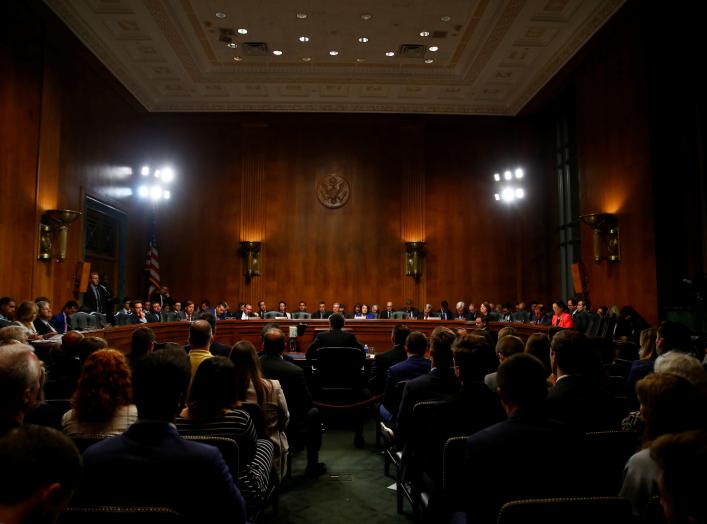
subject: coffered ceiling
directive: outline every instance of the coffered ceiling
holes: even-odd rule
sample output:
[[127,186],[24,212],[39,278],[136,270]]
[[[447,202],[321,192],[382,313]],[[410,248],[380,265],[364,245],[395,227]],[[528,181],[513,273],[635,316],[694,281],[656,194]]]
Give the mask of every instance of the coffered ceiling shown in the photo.
[[221,111],[348,112],[515,115],[623,4],[624,0],[45,0],[48,5],[149,111]]

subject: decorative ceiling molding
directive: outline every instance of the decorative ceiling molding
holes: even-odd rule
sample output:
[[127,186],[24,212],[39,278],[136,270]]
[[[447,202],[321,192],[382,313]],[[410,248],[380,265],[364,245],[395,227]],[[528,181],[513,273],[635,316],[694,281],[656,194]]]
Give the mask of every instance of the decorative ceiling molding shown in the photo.
[[[44,0],[48,5],[148,111],[424,113],[511,116],[517,114],[623,4],[625,0],[382,0],[359,0],[343,3],[318,0],[307,0],[308,19],[299,20],[290,0],[219,0],[213,3],[194,0]],[[283,49],[282,56],[247,54],[243,44],[262,41],[270,51]],[[399,51],[409,45],[413,58],[385,55],[385,50]],[[297,38],[306,33],[311,42],[299,43]],[[370,41],[361,45],[356,35],[365,35]],[[248,27],[248,35],[237,34],[238,27]],[[216,18],[216,8],[226,14],[226,18]],[[373,15],[370,20],[361,20],[364,12]],[[339,56],[329,56],[331,48],[339,51]],[[419,35],[422,30],[431,32],[427,38]],[[431,45],[440,47],[437,52],[429,51]]]

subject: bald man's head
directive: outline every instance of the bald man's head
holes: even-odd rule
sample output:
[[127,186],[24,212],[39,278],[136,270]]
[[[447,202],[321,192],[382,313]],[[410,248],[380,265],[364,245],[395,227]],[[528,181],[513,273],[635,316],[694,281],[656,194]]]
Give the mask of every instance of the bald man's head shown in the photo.
[[80,345],[84,338],[83,334],[77,331],[70,331],[63,335],[62,340],[62,349],[65,353],[73,355],[78,354],[80,347]]
[[285,349],[285,337],[282,331],[278,328],[271,328],[267,330],[263,336],[263,350],[267,353],[273,355],[281,355]]
[[208,321],[204,320],[197,320],[190,325],[189,335],[190,347],[198,349],[209,348],[212,340],[212,328]]

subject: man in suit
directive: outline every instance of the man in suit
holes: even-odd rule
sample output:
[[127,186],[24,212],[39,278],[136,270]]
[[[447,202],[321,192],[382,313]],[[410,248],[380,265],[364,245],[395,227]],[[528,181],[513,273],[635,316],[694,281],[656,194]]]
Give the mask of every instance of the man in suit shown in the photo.
[[393,309],[393,305],[392,301],[386,301],[386,306],[384,310],[380,312],[379,318],[382,319],[392,319],[393,317],[394,310]]
[[148,323],[158,323],[162,321],[162,317],[161,306],[159,302],[152,302],[150,311],[146,314],[146,318]]
[[10,322],[14,320],[15,313],[16,307],[16,303],[13,297],[5,296],[0,299],[0,320],[10,321]]
[[[469,523],[489,524],[495,522],[498,511],[505,502],[518,499],[571,496],[582,494],[585,488],[581,478],[584,472],[583,434],[559,422],[549,419],[543,412],[544,401],[547,394],[546,371],[539,359],[527,353],[519,353],[502,362],[498,372],[498,393],[508,418],[471,435],[467,441],[466,470],[475,473],[467,476],[463,491],[467,505],[466,518]],[[571,457],[571,466],[560,470],[548,466],[548,457]]]
[[440,307],[439,316],[441,320],[452,320],[454,317],[453,313],[449,310],[449,305],[447,300],[443,300],[440,305]]
[[51,304],[47,301],[37,301],[38,313],[37,317],[34,321],[33,324],[38,334],[44,336],[51,336],[57,333],[57,330],[49,323],[52,317]]
[[183,310],[179,312],[179,316],[180,320],[183,320],[191,322],[196,321],[197,317],[195,313],[195,304],[192,300],[188,300],[183,303]]
[[[524,352],[525,348],[522,340],[514,334],[503,336],[499,331],[499,339],[496,345],[496,352],[499,364],[508,358],[515,354]],[[484,377],[484,382],[491,391],[495,392],[497,388],[497,372],[495,371],[488,374]]]
[[258,314],[259,318],[264,319],[267,312],[267,308],[266,304],[264,300],[260,300],[257,305],[258,307],[257,316]]
[[175,418],[183,406],[190,377],[189,358],[180,349],[164,349],[147,355],[139,361],[132,379],[134,398],[138,411],[138,421],[121,435],[104,440],[88,448],[84,453],[84,474],[76,498],[82,504],[141,506],[160,506],[172,508],[190,522],[214,522],[245,523],[246,517],[244,501],[219,450],[215,447],[182,439],[174,426]]
[[167,286],[161,286],[157,291],[153,292],[150,298],[151,303],[159,303],[161,308],[164,309],[165,305],[173,305],[173,300],[170,295],[169,290]]
[[318,476],[326,472],[326,466],[318,461],[322,438],[321,417],[317,408],[313,407],[311,395],[306,383],[303,370],[298,366],[283,359],[283,354],[285,350],[285,336],[279,328],[271,327],[264,331],[262,338],[263,344],[260,359],[263,372],[266,378],[280,381],[291,417],[287,430],[288,438],[293,446],[304,441],[307,451],[307,464],[305,472],[307,476]]
[[318,310],[317,311],[313,313],[311,318],[316,319],[328,319],[331,314],[330,312],[326,310],[326,307],[325,302],[321,301],[318,306]]
[[382,420],[386,422],[391,422],[397,414],[399,406],[400,400],[396,392],[398,382],[410,380],[419,376],[429,373],[431,366],[430,361],[425,358],[428,343],[427,338],[423,333],[415,331],[410,333],[406,339],[405,346],[407,358],[403,361],[390,367],[386,373],[385,390],[384,398],[379,410]]
[[[0,437],[11,429],[22,425],[26,414],[38,406],[40,402],[43,376],[43,366],[30,346],[23,344],[11,344],[0,347]],[[10,476],[7,464],[3,464],[4,476]]]
[[139,300],[134,300],[131,304],[132,313],[130,316],[130,324],[146,324],[148,321],[145,311],[143,307],[143,302]]
[[108,315],[112,313],[113,298],[106,286],[100,283],[100,277],[98,272],[94,271],[90,273],[88,287],[83,298],[84,306],[90,312],[95,312]]
[[220,301],[214,308],[209,310],[208,313],[212,314],[217,320],[224,320],[229,316],[228,309],[228,303],[225,301]]
[[69,317],[78,311],[79,307],[78,303],[74,300],[68,300],[65,304],[61,312],[50,319],[50,323],[56,330],[60,334],[66,333],[69,329]]
[[406,299],[404,308],[405,318],[410,319],[416,319],[420,317],[420,312],[414,307],[411,299]]
[[554,387],[549,391],[546,402],[547,414],[553,418],[572,425],[585,432],[620,429],[620,423],[622,416],[621,406],[608,387],[608,381],[603,384],[599,373],[604,373],[599,357],[584,334],[571,330],[561,330],[552,338],[550,356],[552,370],[557,378]]
[[310,361],[317,358],[317,351],[323,347],[352,347],[360,349],[364,358],[363,347],[352,332],[343,331],[345,320],[343,316],[339,313],[334,313],[329,318],[330,330],[318,333],[306,351],[306,358]]
[[383,392],[388,369],[392,366],[406,359],[405,346],[405,342],[410,331],[406,324],[396,324],[392,331],[391,340],[393,345],[390,350],[376,355],[371,368],[371,377],[369,380],[369,387],[372,393],[379,394]]

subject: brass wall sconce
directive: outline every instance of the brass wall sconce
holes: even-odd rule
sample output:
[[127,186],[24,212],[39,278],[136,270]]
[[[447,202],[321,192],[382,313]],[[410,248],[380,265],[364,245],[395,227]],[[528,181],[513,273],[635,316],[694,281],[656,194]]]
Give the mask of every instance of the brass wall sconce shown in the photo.
[[66,210],[48,210],[43,213],[39,226],[39,230],[38,260],[43,261],[48,261],[53,258],[58,262],[63,262],[66,257],[69,225],[78,219],[82,213],[78,211]]
[[593,229],[594,234],[593,239],[593,244],[594,260],[598,263],[605,259],[611,262],[620,262],[620,248],[618,219],[616,215],[608,213],[593,213],[580,216],[581,220]]
[[261,243],[259,242],[241,241],[241,253],[243,257],[244,265],[244,274],[248,282],[253,276],[260,276],[260,269],[259,254]]
[[406,258],[405,271],[406,276],[410,276],[417,280],[422,276],[422,259],[424,256],[424,242],[406,242],[405,245]]

